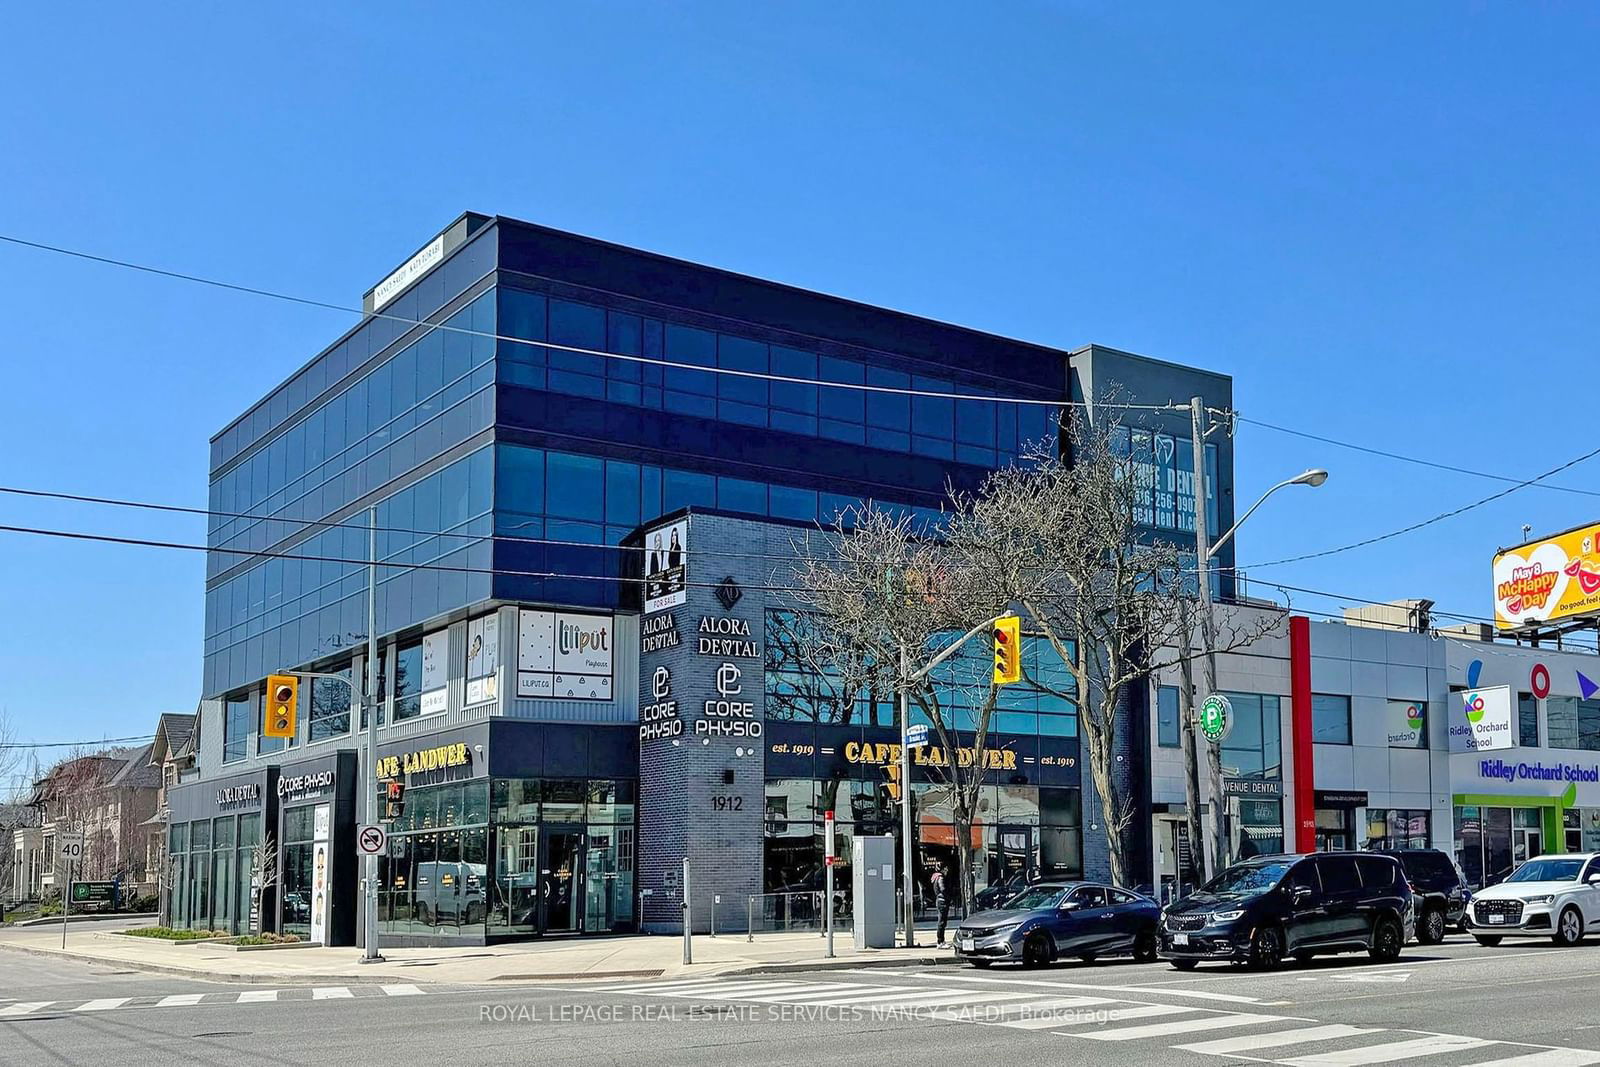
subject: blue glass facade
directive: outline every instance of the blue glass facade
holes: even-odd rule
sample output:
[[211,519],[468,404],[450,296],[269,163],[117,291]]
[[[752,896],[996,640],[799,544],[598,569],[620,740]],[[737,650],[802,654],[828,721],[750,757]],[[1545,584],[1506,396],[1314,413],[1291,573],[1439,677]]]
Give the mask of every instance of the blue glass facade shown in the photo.
[[[615,608],[620,567],[616,545],[640,523],[684,506],[798,523],[823,522],[862,498],[934,514],[950,484],[965,488],[1054,430],[1055,407],[830,389],[829,382],[1065,401],[1068,391],[1065,354],[502,219],[465,216],[467,238],[417,283],[335,343],[212,441],[204,694],[235,694],[281,666],[339,667],[340,654],[365,636],[366,508],[378,507],[380,560],[451,569],[381,571],[379,630],[386,636],[491,599]],[[683,370],[564,350],[557,345],[685,364]],[[776,375],[779,381],[709,373],[698,366]]]

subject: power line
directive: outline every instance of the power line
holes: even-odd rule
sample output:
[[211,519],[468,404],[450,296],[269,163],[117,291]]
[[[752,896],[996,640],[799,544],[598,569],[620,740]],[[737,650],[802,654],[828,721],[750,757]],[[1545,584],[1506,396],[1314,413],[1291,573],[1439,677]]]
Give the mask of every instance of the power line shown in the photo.
[[[1385,450],[1278,425],[1238,414],[1234,414],[1235,421],[1384,458],[1418,465],[1440,470],[1509,483],[1525,484],[1515,477],[1496,474]],[[1569,486],[1540,484],[1540,488],[1600,498],[1600,491],[1583,489]]]
[[0,742],[0,750],[55,748],[64,747],[85,747],[123,743],[130,743],[148,741],[154,739],[154,734],[114,738],[104,738],[74,741],[36,742]]
[[1487,504],[1600,455],[1600,448],[1596,448],[1548,471],[1473,502],[1410,525],[1379,535],[1336,547],[1265,562],[1236,567],[1233,569],[1249,571],[1267,567],[1325,557],[1388,540],[1456,516]]
[[[103,256],[0,233],[0,241],[37,250],[182,281],[359,316],[466,335],[649,366],[789,384],[934,399],[962,400],[1048,407],[1091,407],[1085,402],[1066,399],[1048,399],[950,392],[901,387],[831,381],[732,368],[687,364],[654,357],[609,352],[543,340],[530,339],[381,312],[366,313],[363,309],[151,266],[136,262]],[[1177,410],[1172,404],[1152,405],[1115,404],[1106,406],[1123,410],[1168,411]]]

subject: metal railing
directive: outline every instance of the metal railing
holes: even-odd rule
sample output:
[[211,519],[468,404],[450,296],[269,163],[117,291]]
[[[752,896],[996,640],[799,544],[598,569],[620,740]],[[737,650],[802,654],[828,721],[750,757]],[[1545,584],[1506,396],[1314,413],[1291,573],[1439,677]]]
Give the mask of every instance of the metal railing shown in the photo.
[[[824,935],[825,895],[822,891],[798,891],[749,895],[747,899],[747,940],[752,940],[756,932],[787,932],[815,930],[820,935]],[[849,900],[836,892],[835,898],[834,922],[836,931],[850,929]]]

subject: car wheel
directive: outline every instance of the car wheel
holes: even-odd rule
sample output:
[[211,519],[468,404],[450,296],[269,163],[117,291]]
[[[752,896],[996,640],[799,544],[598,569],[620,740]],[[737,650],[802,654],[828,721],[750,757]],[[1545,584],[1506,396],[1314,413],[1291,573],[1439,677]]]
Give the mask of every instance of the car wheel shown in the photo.
[[1557,923],[1555,932],[1552,937],[1552,942],[1559,946],[1570,946],[1579,942],[1583,936],[1583,922],[1577,908],[1569,905],[1561,913]]
[[1375,924],[1369,949],[1369,957],[1378,962],[1392,962],[1400,957],[1404,941],[1404,935],[1399,921],[1391,917],[1382,917]]
[[1133,956],[1136,962],[1145,963],[1154,962],[1158,957],[1158,940],[1156,932],[1152,929],[1143,931],[1136,937],[1133,949]]
[[993,961],[985,959],[969,959],[967,962],[973,967],[979,969],[986,969],[990,967]]
[[1028,935],[1023,944],[1023,967],[1038,967],[1046,965],[1052,960],[1054,954],[1049,935],[1042,932],[1036,932]]
[[1498,935],[1474,935],[1476,941],[1481,945],[1487,947],[1493,947],[1497,946],[1502,942],[1503,938]]
[[1283,941],[1281,932],[1274,926],[1261,926],[1251,940],[1249,962],[1253,968],[1268,971],[1277,969],[1281,965],[1283,952]]
[[1425,911],[1417,927],[1417,939],[1419,943],[1431,945],[1440,943],[1444,939],[1446,931],[1446,925],[1443,911],[1436,908]]
[[1197,967],[1198,961],[1193,959],[1173,959],[1169,961],[1174,969],[1181,971],[1192,971]]

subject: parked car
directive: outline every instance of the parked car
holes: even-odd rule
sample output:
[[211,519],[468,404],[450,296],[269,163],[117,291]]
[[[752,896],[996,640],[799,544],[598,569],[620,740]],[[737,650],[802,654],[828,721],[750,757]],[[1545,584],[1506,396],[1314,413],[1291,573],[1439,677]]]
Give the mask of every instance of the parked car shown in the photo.
[[1416,927],[1413,894],[1398,859],[1381,853],[1328,852],[1311,855],[1280,855],[1256,857],[1229,867],[1200,890],[1166,907],[1162,917],[1159,951],[1176,969],[1190,970],[1203,960],[1228,960],[1266,969],[1277,968],[1287,954],[1303,962],[1316,954],[1366,950],[1375,961],[1397,960]]
[[983,911],[1001,908],[1010,899],[1028,887],[1029,883],[1026,871],[1019,870],[1012,872],[1004,878],[989,885],[974,895],[973,904],[976,910]]
[[1448,928],[1459,928],[1465,919],[1469,895],[1463,874],[1448,854],[1436,849],[1410,848],[1378,850],[1383,854],[1391,855],[1400,861],[1413,891],[1416,911],[1416,940],[1423,944],[1436,944],[1442,941]]
[[986,967],[997,961],[1019,962],[1025,966],[1038,966],[1071,956],[1089,962],[1101,956],[1131,954],[1139,963],[1156,960],[1159,906],[1151,899],[1103,883],[1039,882],[1012,897],[1002,908],[981,912],[961,921],[955,931],[955,954],[977,968]]
[[1539,856],[1522,863],[1504,881],[1474,893],[1469,911],[1468,930],[1481,945],[1498,945],[1505,936],[1548,936],[1557,945],[1575,945],[1590,928],[1600,923],[1600,853]]

